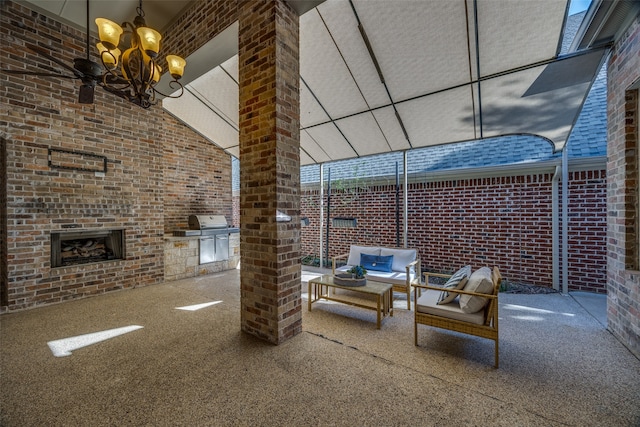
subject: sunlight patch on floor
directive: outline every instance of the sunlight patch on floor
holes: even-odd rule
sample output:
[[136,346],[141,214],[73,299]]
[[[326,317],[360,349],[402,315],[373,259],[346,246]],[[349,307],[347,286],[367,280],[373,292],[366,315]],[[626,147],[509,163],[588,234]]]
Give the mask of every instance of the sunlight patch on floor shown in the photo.
[[144,326],[132,325],[130,326],[92,333],[51,341],[47,343],[54,356],[59,357],[69,356],[72,355],[72,351],[116,337],[142,328]]
[[191,311],[196,311],[213,305],[223,302],[221,301],[212,301],[214,302],[210,302],[199,304],[193,305],[180,307],[176,307],[174,308],[178,310]]
[[573,317],[576,315],[572,313],[559,313],[551,310],[541,309],[530,307],[519,305],[510,304],[506,304],[501,307],[503,309],[517,311],[523,311],[532,313],[547,314],[559,314],[565,316]]

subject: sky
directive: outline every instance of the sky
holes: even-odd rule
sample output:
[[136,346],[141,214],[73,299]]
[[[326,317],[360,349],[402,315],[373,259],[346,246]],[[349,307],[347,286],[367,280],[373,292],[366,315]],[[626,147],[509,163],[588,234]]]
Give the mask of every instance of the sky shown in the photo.
[[591,2],[591,0],[571,0],[570,2],[570,6],[569,15],[572,15],[583,11],[586,10]]

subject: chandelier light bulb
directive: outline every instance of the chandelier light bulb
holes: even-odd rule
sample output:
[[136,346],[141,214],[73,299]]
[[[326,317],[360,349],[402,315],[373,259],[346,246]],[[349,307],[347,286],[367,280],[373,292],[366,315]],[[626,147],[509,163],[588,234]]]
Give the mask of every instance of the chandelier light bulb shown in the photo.
[[160,49],[160,44],[161,34],[155,30],[151,28],[147,27],[138,27],[136,31],[140,39],[141,49],[148,55],[152,58],[156,57]]
[[100,40],[104,46],[109,50],[112,50],[118,47],[120,41],[120,37],[123,33],[123,29],[116,23],[110,20],[103,18],[96,18],[95,22],[98,28],[99,36]]
[[178,56],[174,55],[167,55],[166,59],[168,64],[170,74],[173,78],[177,80],[182,77],[184,72],[184,68],[186,65],[186,61],[182,58]]

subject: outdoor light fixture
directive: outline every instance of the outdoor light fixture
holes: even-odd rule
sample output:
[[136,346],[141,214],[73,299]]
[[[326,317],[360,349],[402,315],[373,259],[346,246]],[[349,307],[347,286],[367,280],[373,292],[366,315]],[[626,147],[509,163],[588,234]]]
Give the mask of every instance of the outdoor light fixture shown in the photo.
[[[161,78],[162,68],[156,62],[160,49],[160,41],[162,37],[158,31],[146,26],[141,0],[133,24],[126,22],[121,26],[110,20],[103,18],[96,18],[95,22],[98,28],[100,42],[96,45],[103,65],[107,71],[102,76],[102,85],[104,89],[110,92],[146,109],[157,103],[156,94],[167,97],[178,98],[184,93],[184,88],[178,80],[182,77],[186,63],[184,59],[175,55],[166,55],[169,72],[173,79],[169,84],[172,89],[181,89],[178,95],[168,95],[158,91],[155,86]],[[130,46],[123,46],[123,51],[118,47],[125,43],[128,36]]]

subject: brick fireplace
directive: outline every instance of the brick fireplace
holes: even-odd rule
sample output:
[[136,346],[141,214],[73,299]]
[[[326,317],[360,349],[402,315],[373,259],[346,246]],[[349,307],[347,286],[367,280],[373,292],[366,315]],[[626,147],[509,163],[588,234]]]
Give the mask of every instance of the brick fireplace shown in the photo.
[[120,260],[125,258],[125,234],[123,229],[116,230],[96,230],[51,232],[51,267],[53,268],[107,261],[114,260]]

